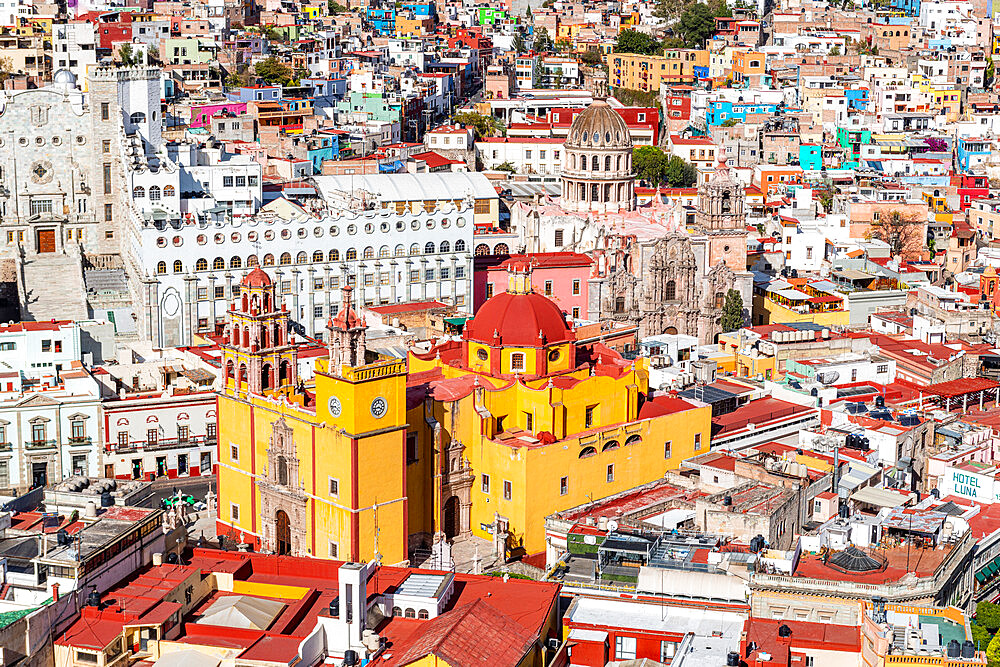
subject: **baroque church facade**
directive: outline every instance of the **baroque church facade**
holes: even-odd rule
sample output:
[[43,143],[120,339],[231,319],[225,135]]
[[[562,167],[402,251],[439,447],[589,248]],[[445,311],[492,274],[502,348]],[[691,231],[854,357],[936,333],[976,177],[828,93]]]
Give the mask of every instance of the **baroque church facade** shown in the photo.
[[562,196],[558,202],[537,201],[512,208],[512,226],[524,239],[526,252],[574,251],[590,255],[594,260],[593,275],[589,282],[588,320],[610,319],[636,324],[642,337],[666,333],[696,336],[702,344],[714,342],[721,331],[722,310],[727,292],[733,288],[740,293],[747,311],[752,301],[752,274],[747,271],[747,239],[744,188],[722,159],[709,179],[698,187],[698,205],[693,225],[685,224],[685,212],[656,203],[638,209],[634,204],[634,175],[631,170],[632,143],[622,118],[603,100],[599,99],[573,120],[565,147]]

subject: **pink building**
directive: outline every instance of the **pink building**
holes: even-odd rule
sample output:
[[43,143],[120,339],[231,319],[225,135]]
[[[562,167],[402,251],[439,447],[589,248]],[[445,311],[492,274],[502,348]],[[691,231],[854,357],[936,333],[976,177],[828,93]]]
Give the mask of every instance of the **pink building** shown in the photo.
[[556,303],[564,313],[575,318],[587,318],[588,280],[591,276],[592,259],[586,255],[573,252],[553,252],[549,253],[534,253],[506,256],[478,257],[474,279],[474,304],[476,309],[492,295],[504,292],[507,288],[509,263],[517,261],[529,261],[532,266],[532,284],[535,291],[546,296]]
[[244,102],[224,102],[226,103],[196,105],[192,105],[190,127],[193,128],[209,128],[211,124],[211,120],[214,115],[224,111],[237,115],[243,115],[247,113],[247,104]]

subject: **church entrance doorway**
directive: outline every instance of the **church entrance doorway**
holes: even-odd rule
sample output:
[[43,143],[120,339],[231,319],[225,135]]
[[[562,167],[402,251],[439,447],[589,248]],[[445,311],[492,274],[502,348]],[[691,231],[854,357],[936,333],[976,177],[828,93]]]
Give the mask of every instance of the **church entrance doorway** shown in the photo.
[[455,538],[460,532],[460,504],[457,496],[451,496],[446,502],[444,508],[444,532],[448,538]]
[[278,555],[289,555],[291,551],[290,521],[287,513],[279,509],[276,513],[276,551]]
[[56,252],[55,229],[41,229],[37,231],[37,247],[39,253],[52,253]]

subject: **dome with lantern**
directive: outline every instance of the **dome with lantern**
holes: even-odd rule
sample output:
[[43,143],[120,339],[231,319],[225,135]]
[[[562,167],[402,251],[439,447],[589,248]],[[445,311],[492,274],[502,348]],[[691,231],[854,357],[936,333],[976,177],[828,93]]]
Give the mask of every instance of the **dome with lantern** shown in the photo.
[[562,184],[562,206],[570,211],[603,213],[633,210],[634,177],[631,168],[633,142],[628,128],[622,116],[604,99],[599,98],[573,119],[564,146]]
[[508,290],[493,296],[480,307],[473,319],[466,323],[463,336],[468,368],[496,375],[518,374],[541,375],[571,368],[575,360],[575,348],[576,336],[565,315],[553,301],[533,291],[531,284],[531,265],[526,262],[511,262],[508,271]]

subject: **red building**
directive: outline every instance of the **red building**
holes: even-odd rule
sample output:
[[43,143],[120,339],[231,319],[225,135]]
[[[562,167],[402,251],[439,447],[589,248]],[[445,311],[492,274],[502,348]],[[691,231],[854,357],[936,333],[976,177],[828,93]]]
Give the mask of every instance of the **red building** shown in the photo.
[[740,645],[741,664],[751,667],[785,667],[810,665],[818,651],[826,659],[834,661],[827,664],[856,664],[861,650],[861,627],[826,623],[758,618],[750,618],[746,622]]
[[989,186],[988,177],[984,174],[980,175],[968,174],[959,174],[952,176],[951,182],[953,186],[957,186],[960,203],[960,210],[964,211],[969,208],[973,199],[989,197]]
[[127,12],[112,12],[108,13],[94,12],[89,12],[78,17],[95,25],[98,49],[113,50],[116,44],[123,42],[131,42],[133,33],[131,24],[133,16]]
[[[622,117],[630,131],[634,143],[641,145],[657,145],[659,134],[659,111],[654,107],[617,107],[613,109]],[[584,108],[556,108],[550,110],[547,120],[551,126],[553,135],[565,137],[575,116],[583,112]],[[690,113],[690,105],[687,112]]]

